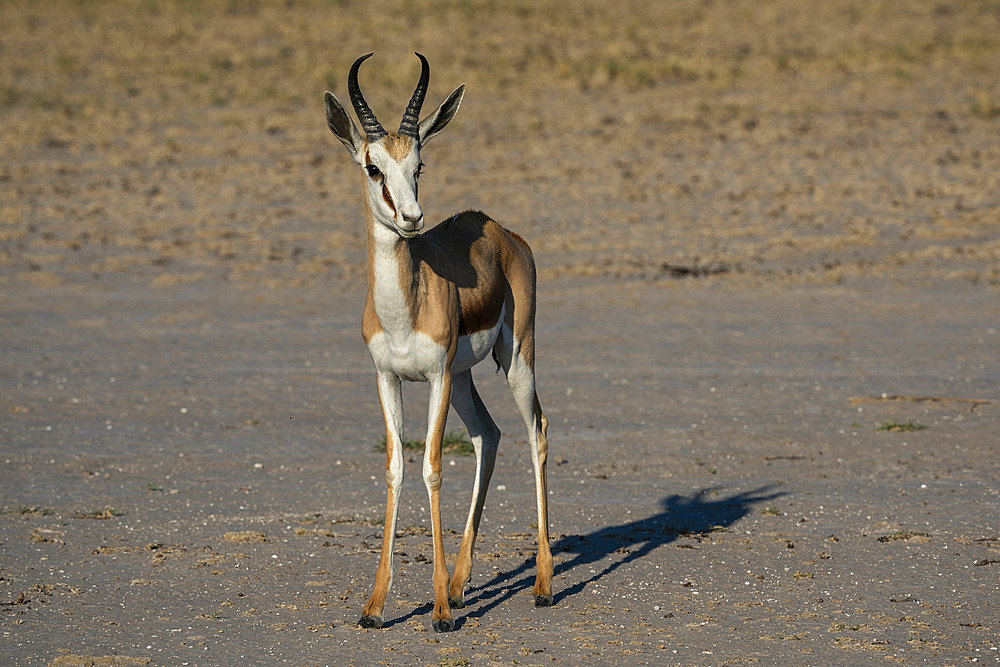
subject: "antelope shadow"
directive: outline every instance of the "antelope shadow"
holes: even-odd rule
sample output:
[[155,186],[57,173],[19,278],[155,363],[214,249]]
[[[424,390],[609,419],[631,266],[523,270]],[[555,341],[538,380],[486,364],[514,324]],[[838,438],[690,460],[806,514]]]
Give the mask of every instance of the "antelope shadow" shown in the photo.
[[[773,485],[728,496],[719,496],[719,489],[707,489],[688,496],[672,494],[660,500],[660,511],[651,516],[627,523],[600,528],[590,533],[564,536],[550,543],[554,556],[573,554],[570,558],[558,558],[553,574],[557,577],[584,568],[589,574],[593,565],[611,559],[599,570],[563,589],[555,591],[555,605],[583,591],[587,585],[595,582],[624,566],[646,557],[657,548],[674,542],[684,536],[697,536],[728,528],[748,514],[754,505],[781,497],[785,493],[773,491]],[[456,615],[456,629],[467,620],[480,618],[502,603],[533,586],[535,561],[533,555],[512,570],[498,573],[487,582],[470,588],[466,595],[466,613]],[[428,604],[417,608],[400,618],[387,622],[387,626],[404,622],[414,616],[430,612],[432,605]]]

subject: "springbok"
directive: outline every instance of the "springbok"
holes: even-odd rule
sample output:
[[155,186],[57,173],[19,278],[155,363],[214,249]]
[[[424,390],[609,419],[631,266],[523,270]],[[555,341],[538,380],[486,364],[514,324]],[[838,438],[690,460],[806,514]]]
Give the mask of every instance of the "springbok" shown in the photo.
[[[535,353],[536,272],[531,250],[523,239],[480,212],[468,211],[455,215],[421,235],[425,217],[416,195],[423,146],[446,127],[458,110],[464,94],[464,84],[455,89],[439,107],[421,122],[419,116],[429,81],[429,63],[420,53],[421,75],[397,132],[385,132],[366,102],[358,85],[358,68],[372,53],[355,60],[348,77],[348,93],[365,135],[361,135],[342,104],[330,91],[325,93],[327,124],[361,169],[367,235],[368,287],[361,332],[376,367],[378,393],[385,423],[387,503],[381,554],[372,594],[358,623],[365,628],[381,628],[385,600],[393,579],[392,557],[404,469],[401,380],[429,382],[428,424],[422,474],[429,497],[432,525],[434,603],[431,625],[437,633],[455,629],[450,608],[462,608],[472,566],[472,555],[501,434],[474,387],[471,368],[491,354],[506,376],[515,403],[527,427],[536,486],[538,541],[534,594],[535,606],[551,606],[553,565],[548,541],[547,492],[547,422],[536,394],[534,369]],[[443,545],[440,506],[443,437],[449,401],[465,424],[474,447],[477,466],[472,500],[450,586]]]

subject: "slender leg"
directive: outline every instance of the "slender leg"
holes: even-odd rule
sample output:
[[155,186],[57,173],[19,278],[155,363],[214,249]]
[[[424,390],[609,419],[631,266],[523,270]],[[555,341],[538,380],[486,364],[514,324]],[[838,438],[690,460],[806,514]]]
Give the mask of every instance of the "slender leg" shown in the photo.
[[471,369],[454,377],[451,402],[466,426],[474,447],[477,465],[470,510],[463,534],[463,538],[451,581],[449,592],[449,605],[458,610],[464,606],[464,590],[471,576],[473,552],[489,484],[494,468],[496,455],[501,433],[489,414],[474,386]]
[[551,587],[553,563],[549,545],[547,497],[547,420],[542,411],[535,389],[535,379],[533,371],[519,354],[515,343],[508,375],[508,383],[519,411],[527,427],[531,456],[535,477],[538,530],[538,548],[536,560],[536,580],[534,588],[535,605],[540,607],[551,606],[553,602]]
[[442,442],[450,398],[452,381],[450,372],[446,369],[440,378],[431,378],[428,418],[428,427],[423,464],[423,477],[429,498],[432,522],[434,607],[432,613],[432,625],[435,632],[447,632],[455,629],[448,601],[448,588],[449,578],[445,559],[441,521],[440,498],[442,463]]
[[403,409],[400,379],[393,374],[378,372],[378,391],[386,428],[386,469],[387,501],[381,554],[372,594],[364,608],[359,624],[366,628],[378,628],[382,626],[384,603],[391,586],[393,577],[392,556],[404,469],[402,442]]

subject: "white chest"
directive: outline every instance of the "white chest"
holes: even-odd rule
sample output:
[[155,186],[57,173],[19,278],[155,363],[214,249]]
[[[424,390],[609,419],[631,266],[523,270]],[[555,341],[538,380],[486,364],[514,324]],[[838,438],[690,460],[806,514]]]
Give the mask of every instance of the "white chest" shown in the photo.
[[430,377],[442,374],[447,362],[447,350],[427,336],[412,330],[406,334],[381,332],[372,337],[368,342],[368,348],[377,369],[391,372],[407,381],[427,381]]

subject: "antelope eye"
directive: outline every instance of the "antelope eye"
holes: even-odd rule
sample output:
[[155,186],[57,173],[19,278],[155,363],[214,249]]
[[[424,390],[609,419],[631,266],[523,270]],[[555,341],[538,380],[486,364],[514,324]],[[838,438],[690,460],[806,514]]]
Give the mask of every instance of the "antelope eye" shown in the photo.
[[370,164],[365,167],[365,169],[368,175],[373,179],[378,177],[381,173],[377,166]]
[[422,169],[425,165],[422,163],[420,163],[417,169],[414,174],[414,179],[419,179]]

